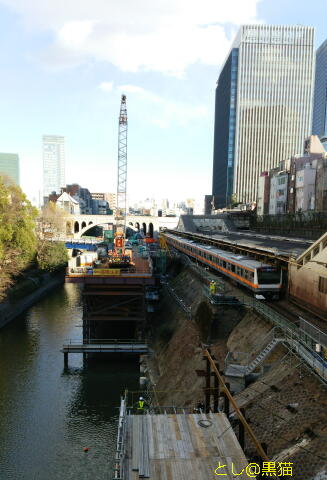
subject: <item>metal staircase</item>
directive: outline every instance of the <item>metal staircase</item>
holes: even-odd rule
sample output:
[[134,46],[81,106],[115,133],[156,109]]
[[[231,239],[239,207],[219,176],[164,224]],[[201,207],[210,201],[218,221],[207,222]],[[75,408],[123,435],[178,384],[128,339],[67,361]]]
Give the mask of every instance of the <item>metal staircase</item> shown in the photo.
[[253,372],[257,367],[259,365],[264,361],[269,354],[277,345],[283,341],[283,339],[281,338],[273,338],[273,339],[258,355],[245,369],[244,374],[247,375]]
[[[227,354],[225,361],[225,375],[233,377],[243,377],[253,372],[268,356],[278,344],[286,340],[280,336],[276,336],[277,332],[276,327],[272,328],[263,340],[260,345],[257,345],[250,354],[247,354],[239,352],[239,357],[243,363],[235,361],[235,356],[232,354]],[[279,333],[281,331],[278,329]],[[231,361],[229,360],[231,357]]]

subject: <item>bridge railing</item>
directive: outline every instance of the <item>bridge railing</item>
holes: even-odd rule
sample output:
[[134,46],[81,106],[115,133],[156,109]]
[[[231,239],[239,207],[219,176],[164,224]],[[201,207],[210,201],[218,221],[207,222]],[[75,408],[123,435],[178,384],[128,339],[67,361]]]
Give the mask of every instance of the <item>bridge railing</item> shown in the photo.
[[64,342],[65,345],[73,345],[92,344],[101,344],[105,345],[110,344],[135,344],[139,345],[142,344],[142,345],[147,343],[144,340],[130,339],[94,339],[93,338],[86,341],[75,339],[66,339]]
[[142,274],[143,275],[147,275],[152,276],[152,269],[150,263],[147,268],[139,268],[135,267],[125,268],[105,268],[83,267],[67,267],[66,272],[67,276],[108,276],[121,276],[123,275],[134,276]]

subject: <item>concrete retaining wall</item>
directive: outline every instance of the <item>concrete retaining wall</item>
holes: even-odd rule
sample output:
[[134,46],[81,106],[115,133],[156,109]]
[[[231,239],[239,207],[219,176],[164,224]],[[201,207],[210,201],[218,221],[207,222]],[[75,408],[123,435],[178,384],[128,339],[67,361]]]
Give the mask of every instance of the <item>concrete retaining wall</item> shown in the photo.
[[50,291],[56,287],[64,283],[64,274],[60,273],[55,276],[51,276],[50,274],[46,274],[43,280],[43,285],[39,287],[33,292],[29,294],[22,299],[12,302],[7,301],[0,304],[0,328],[1,328],[21,314],[33,305]]

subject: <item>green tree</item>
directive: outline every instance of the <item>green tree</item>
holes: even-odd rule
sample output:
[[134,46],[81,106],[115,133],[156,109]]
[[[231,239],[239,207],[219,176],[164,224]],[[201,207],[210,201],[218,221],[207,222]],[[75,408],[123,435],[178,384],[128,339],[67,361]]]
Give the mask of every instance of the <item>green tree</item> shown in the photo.
[[46,271],[55,271],[63,267],[67,263],[68,259],[67,251],[63,242],[50,240],[48,239],[58,238],[65,232],[66,226],[66,221],[69,219],[70,215],[62,209],[57,207],[56,203],[52,202],[48,202],[41,210],[38,216],[38,243],[37,264],[40,269]]
[[65,246],[64,242],[47,241],[42,241],[41,246],[43,247],[38,249],[37,258],[38,265],[41,270],[50,271],[55,271],[60,269],[64,267],[68,261],[68,257],[67,250]]
[[3,298],[6,290],[13,282],[13,276],[17,275],[33,261],[35,257],[37,242],[35,230],[35,220],[37,215],[37,211],[27,199],[21,189],[8,178],[4,176],[0,176],[0,299]]
[[237,194],[235,193],[234,192],[231,196],[231,207],[233,208],[237,206],[238,206],[239,202],[237,198]]

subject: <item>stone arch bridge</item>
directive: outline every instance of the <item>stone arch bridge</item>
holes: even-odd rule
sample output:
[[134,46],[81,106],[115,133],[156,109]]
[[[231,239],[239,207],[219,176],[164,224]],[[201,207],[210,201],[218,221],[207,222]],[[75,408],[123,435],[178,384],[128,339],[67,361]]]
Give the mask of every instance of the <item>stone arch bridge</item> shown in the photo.
[[[114,215],[71,215],[65,222],[65,227],[66,229],[65,234],[77,239],[81,238],[87,231],[96,226],[115,225],[116,221]],[[128,215],[126,221],[126,226],[129,227],[135,231],[143,231],[144,235],[148,234],[151,236],[156,236],[161,228],[165,227],[168,228],[176,228],[178,223],[179,217],[160,217],[148,216]]]

